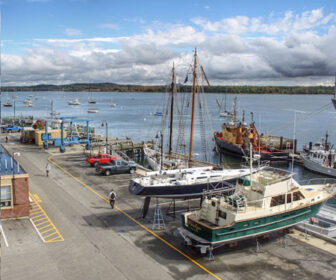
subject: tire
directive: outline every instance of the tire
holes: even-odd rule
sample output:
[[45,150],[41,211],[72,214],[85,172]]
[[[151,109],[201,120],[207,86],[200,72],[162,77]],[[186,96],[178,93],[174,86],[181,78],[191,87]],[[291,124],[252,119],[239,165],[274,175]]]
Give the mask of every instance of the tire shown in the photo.
[[105,172],[105,175],[108,176],[111,174],[111,171],[107,169]]
[[95,161],[93,164],[94,167],[98,167],[99,163],[98,161]]
[[135,173],[135,169],[133,168],[130,169],[130,174],[134,174]]

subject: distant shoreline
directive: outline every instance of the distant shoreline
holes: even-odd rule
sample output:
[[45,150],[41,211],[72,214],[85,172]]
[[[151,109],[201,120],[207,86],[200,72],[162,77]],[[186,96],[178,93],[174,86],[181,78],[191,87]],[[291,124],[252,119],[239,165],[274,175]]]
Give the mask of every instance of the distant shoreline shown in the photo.
[[[57,85],[46,85],[24,86],[18,86],[2,87],[2,92],[35,92],[46,91],[77,92],[140,92],[144,93],[149,92],[155,93],[156,92],[166,92],[169,88],[166,86],[153,86],[131,85],[121,85],[110,83],[100,83],[98,84],[79,84]],[[330,95],[334,93],[334,87],[330,86],[329,87],[325,86],[213,86],[209,87],[207,86],[203,88],[206,93],[229,94],[300,94],[323,95]],[[192,86],[180,85],[178,87],[178,92],[190,92]]]

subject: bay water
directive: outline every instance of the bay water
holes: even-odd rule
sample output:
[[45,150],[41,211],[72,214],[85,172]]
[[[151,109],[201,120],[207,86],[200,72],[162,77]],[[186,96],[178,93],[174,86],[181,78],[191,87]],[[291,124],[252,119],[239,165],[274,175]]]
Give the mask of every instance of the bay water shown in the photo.
[[[2,105],[9,98],[13,104],[15,100],[15,117],[33,115],[35,120],[39,119],[50,118],[51,101],[53,101],[54,111],[59,112],[61,117],[90,118],[90,126],[95,127],[95,132],[105,135],[106,131],[102,124],[105,120],[108,124],[108,136],[122,138],[129,137],[135,142],[152,140],[161,129],[161,123],[162,117],[155,116],[155,112],[163,112],[163,102],[166,93],[116,92],[4,92],[2,96]],[[241,118],[243,109],[245,113],[245,119],[248,124],[251,120],[251,111],[259,133],[274,135],[297,139],[297,147],[300,151],[304,143],[320,141],[328,131],[330,142],[336,144],[335,124],[336,112],[331,103],[331,96],[325,95],[289,95],[267,94],[241,94],[237,95],[226,94],[226,109],[231,112],[234,97],[237,97],[238,118]],[[205,94],[210,121],[206,126],[207,130],[207,139],[212,149],[214,145],[211,139],[213,131],[220,131],[224,119],[219,117],[219,108],[215,99],[224,105],[224,94]],[[195,124],[193,158],[203,160],[200,132],[200,125],[196,117]],[[295,177],[298,181],[324,176],[307,171],[300,166],[294,166]],[[2,117],[14,117],[14,107],[2,107]],[[190,132],[189,112],[182,112],[187,118],[185,132],[186,141],[188,144]],[[230,157],[224,157],[225,164],[236,167],[240,162]],[[67,102],[76,98],[80,100],[81,105],[71,107]],[[217,163],[219,159],[217,155],[210,150],[209,153],[211,161]],[[31,98],[34,107],[26,107],[23,101],[27,98]],[[88,109],[96,109],[100,111],[95,114],[88,113]],[[91,96],[97,103],[95,104],[87,104]],[[174,143],[176,143],[177,131],[174,131]],[[281,168],[291,169],[290,165]],[[175,116],[174,122],[179,122]],[[112,103],[117,105],[111,108]]]

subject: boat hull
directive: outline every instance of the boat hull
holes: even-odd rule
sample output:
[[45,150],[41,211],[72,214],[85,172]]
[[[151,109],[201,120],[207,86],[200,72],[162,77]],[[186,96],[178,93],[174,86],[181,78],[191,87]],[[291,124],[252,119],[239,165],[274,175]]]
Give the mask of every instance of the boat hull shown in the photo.
[[336,99],[334,98],[331,99],[335,109],[336,109]]
[[184,228],[188,231],[212,244],[228,243],[261,235],[274,231],[290,227],[314,216],[318,213],[323,203],[324,202],[312,205],[291,211],[285,212],[275,215],[257,218],[236,223],[229,227],[216,227],[212,228],[195,219],[191,219],[182,214],[182,223]]
[[[216,145],[217,148],[219,153],[226,154],[237,157],[240,157],[249,156],[249,151],[250,150],[241,148],[240,146],[228,143],[218,138],[216,134],[215,133],[214,137]],[[289,156],[288,152],[281,151],[279,152],[262,152],[260,153],[261,157],[261,160],[274,161],[288,161]]]
[[318,173],[326,175],[331,177],[336,178],[336,169],[334,168],[322,166],[322,165],[309,159],[307,156],[301,154],[301,159],[302,157],[303,163],[305,168]]
[[164,186],[144,186],[132,180],[130,182],[129,188],[129,192],[135,195],[143,196],[158,197],[174,198],[183,197],[189,197],[196,196],[201,197],[204,191],[213,190],[223,190],[223,191],[232,189],[232,185],[236,182],[237,178],[229,179],[224,181],[209,183],[201,183],[189,185]]

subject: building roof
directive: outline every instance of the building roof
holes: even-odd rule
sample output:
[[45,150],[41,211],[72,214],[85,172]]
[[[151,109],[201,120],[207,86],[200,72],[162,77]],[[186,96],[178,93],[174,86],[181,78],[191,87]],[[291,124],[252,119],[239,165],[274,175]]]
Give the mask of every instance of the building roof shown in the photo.
[[[14,158],[8,154],[6,150],[1,146],[0,147],[0,175],[11,175],[24,174],[27,172],[21,167],[20,163],[19,156],[14,156]],[[18,163],[19,161],[19,165]]]

